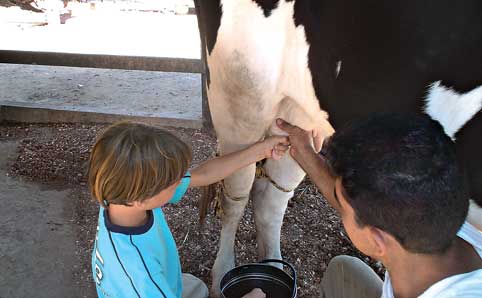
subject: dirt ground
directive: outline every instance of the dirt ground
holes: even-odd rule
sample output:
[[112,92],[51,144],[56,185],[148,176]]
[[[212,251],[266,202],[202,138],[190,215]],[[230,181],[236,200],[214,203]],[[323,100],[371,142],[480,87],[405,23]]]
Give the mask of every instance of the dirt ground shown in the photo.
[[[65,198],[72,207],[73,212],[64,216],[71,216],[75,239],[75,257],[79,265],[73,267],[72,279],[81,293],[80,297],[95,297],[94,286],[90,271],[90,257],[97,219],[98,207],[91,199],[86,184],[86,164],[89,152],[97,134],[106,126],[102,125],[39,125],[35,124],[23,125],[4,123],[0,125],[0,143],[17,143],[16,152],[5,166],[9,177],[48,187],[66,191]],[[294,265],[299,274],[299,297],[317,297],[319,284],[328,263],[331,258],[342,253],[359,257],[372,266],[379,274],[383,274],[383,268],[365,256],[360,255],[352,246],[344,231],[339,218],[307,178],[298,188],[289,204],[282,229],[281,244],[282,253],[285,259]],[[206,223],[201,229],[198,223],[197,201],[200,196],[199,190],[190,190],[182,201],[177,205],[166,206],[164,210],[179,249],[183,271],[197,275],[210,286],[210,269],[214,262],[218,244],[220,228],[220,221],[212,213],[208,215]],[[237,233],[236,244],[237,265],[257,261],[255,231],[251,208],[249,204]],[[192,146],[194,154],[194,165],[215,155],[216,140],[203,130],[168,128]]]
[[[71,220],[73,212],[72,204],[67,200],[68,190],[60,188],[46,187],[40,184],[29,183],[15,177],[11,177],[7,171],[9,169],[8,164],[15,160],[18,141],[0,141],[0,142],[0,200],[2,204],[0,211],[0,221],[2,228],[0,243],[0,297],[9,298],[34,297],[40,298],[49,297],[73,297],[71,294],[76,285],[71,274],[72,268],[79,265],[75,253],[75,240],[74,225]],[[52,286],[59,285],[60,280],[62,286]]]

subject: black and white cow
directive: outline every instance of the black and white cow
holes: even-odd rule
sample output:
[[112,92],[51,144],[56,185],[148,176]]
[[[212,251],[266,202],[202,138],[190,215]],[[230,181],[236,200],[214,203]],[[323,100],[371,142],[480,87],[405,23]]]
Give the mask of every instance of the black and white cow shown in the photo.
[[[456,141],[458,153],[466,165],[469,173],[472,199],[482,206],[482,0],[429,0],[425,1],[341,0],[196,0],[197,12],[208,65],[208,97],[214,127],[219,141],[221,154],[225,154],[249,145],[269,135],[282,133],[273,122],[280,117],[306,130],[313,130],[321,139],[351,119],[377,111],[419,112],[439,121],[444,127],[447,134]],[[280,258],[280,230],[287,203],[295,188],[304,177],[304,171],[287,155],[280,161],[269,160],[264,167],[272,182],[265,178],[255,180],[255,166],[249,166],[224,180],[227,198],[221,203],[224,213],[219,252],[213,268],[213,290],[215,295],[219,294],[219,280],[225,272],[234,266],[234,240],[238,223],[244,211],[251,189],[257,230],[257,239],[260,258]],[[472,203],[470,218],[482,228],[482,212]]]

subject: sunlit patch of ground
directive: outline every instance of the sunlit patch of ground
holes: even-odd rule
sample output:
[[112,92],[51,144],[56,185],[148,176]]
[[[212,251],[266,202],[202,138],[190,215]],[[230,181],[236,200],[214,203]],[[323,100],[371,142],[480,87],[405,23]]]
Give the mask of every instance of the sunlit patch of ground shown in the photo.
[[200,44],[196,15],[176,15],[169,9],[162,9],[169,3],[161,1],[152,1],[153,5],[106,2],[96,2],[94,6],[89,3],[83,3],[69,2],[65,9],[62,2],[58,0],[53,1],[40,1],[39,6],[44,9],[45,13],[38,13],[21,10],[17,7],[0,7],[0,34],[2,38],[0,49],[5,50],[17,50],[116,55],[139,56],[170,57],[200,59]]

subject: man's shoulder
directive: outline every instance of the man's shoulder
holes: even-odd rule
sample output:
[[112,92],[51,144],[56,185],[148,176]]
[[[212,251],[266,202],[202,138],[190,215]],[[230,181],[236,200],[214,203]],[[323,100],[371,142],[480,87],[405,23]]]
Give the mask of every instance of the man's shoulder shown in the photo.
[[[419,298],[478,298],[482,297],[482,269],[449,277],[442,280],[429,287],[423,294],[418,297]],[[388,274],[386,274],[381,298],[393,298],[393,291],[390,278]]]
[[479,230],[468,222],[465,222],[456,235],[461,238],[474,247],[474,248],[478,253],[481,258],[482,258],[482,231]]
[[[478,269],[473,271],[448,277],[434,284],[422,294],[419,298],[448,298],[461,297],[469,298],[482,297],[482,269]],[[482,260],[482,232],[477,229],[469,223],[465,222],[456,235],[474,247],[473,248],[478,254]]]
[[474,271],[449,277],[437,283],[432,286],[418,298],[453,298],[457,297],[464,298],[475,298],[482,297],[482,269]]
[[[469,298],[482,297],[482,269],[481,269],[470,272],[451,276],[436,283],[427,289],[419,298],[440,298],[465,297]],[[456,235],[473,246],[476,251],[482,259],[482,232],[467,222],[465,222]],[[389,274],[386,272],[383,290],[382,298],[393,298],[393,291]]]

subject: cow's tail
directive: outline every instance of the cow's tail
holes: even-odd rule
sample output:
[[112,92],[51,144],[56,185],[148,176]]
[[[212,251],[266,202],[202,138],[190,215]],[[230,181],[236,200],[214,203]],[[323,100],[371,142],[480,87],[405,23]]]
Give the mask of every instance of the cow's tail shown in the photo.
[[221,217],[222,215],[221,201],[223,200],[224,194],[224,186],[222,181],[210,185],[203,187],[202,186],[201,197],[199,201],[199,221],[202,226],[205,222],[206,218],[210,208],[214,208],[216,215]]

